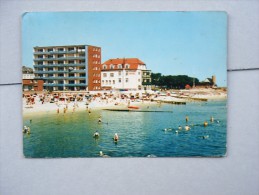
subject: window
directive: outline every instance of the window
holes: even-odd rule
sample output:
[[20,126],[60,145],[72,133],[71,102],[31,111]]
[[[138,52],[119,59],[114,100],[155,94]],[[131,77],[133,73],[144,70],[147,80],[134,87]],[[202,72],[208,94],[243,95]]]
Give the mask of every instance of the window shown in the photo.
[[125,81],[128,82],[129,80],[127,77]]
[[63,64],[65,62],[61,61],[58,61],[58,64]]
[[121,75],[121,71],[119,71],[118,73],[119,77]]
[[107,66],[105,65],[103,65],[103,69],[107,69]]
[[140,82],[140,79],[138,79],[138,82]]
[[79,80],[80,84],[85,84],[85,80],[80,80],[80,82]]
[[63,58],[65,56],[61,54],[58,54],[57,57],[59,58]]
[[85,73],[82,73],[78,76],[83,77],[87,76],[86,75]]
[[128,71],[126,71],[126,77],[128,75]]
[[38,49],[37,53],[38,52],[43,52],[43,49]]
[[122,69],[122,65],[120,64],[118,64],[118,68],[121,69]]
[[129,69],[130,65],[128,64],[126,64],[125,67],[127,69]]
[[50,52],[53,52],[53,49],[49,49],[46,51]]
[[43,58],[43,55],[38,55],[38,58],[41,59]]
[[115,80],[113,80],[113,84],[115,84]]
[[107,73],[103,73],[103,77],[107,77]]
[[138,75],[140,75],[140,72],[138,72]]
[[58,51],[64,51],[64,49],[62,48],[58,48]]
[[110,69],[114,69],[115,66],[114,65],[110,65]]
[[74,49],[75,48],[72,47],[68,48],[68,51],[74,51]]
[[53,58],[53,55],[49,55],[46,57],[50,58]]
[[59,77],[63,77],[65,75],[61,74],[58,74]]
[[65,69],[60,67],[59,66],[58,71],[63,71]]
[[48,61],[48,64],[53,64],[53,61]]
[[43,62],[38,62],[38,65],[43,65]]
[[111,85],[111,80],[109,80],[109,84]]
[[120,79],[119,77],[118,82],[121,83],[121,78]]
[[74,64],[74,60],[70,60],[69,59],[68,64]]
[[102,80],[102,84],[104,84],[104,80]]
[[108,84],[108,80],[106,80],[106,86]]
[[114,77],[114,73],[110,73],[110,77]]

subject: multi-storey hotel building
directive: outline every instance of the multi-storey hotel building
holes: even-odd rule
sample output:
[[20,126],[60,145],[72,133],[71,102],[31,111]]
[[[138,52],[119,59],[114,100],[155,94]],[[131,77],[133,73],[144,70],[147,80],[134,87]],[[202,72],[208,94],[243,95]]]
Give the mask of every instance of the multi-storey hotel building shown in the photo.
[[102,71],[101,84],[103,89],[116,89],[137,90],[144,90],[151,89],[151,71],[146,69],[146,64],[137,58],[118,58],[116,59],[110,59],[103,63],[102,66]]
[[101,90],[101,48],[99,47],[87,45],[71,45],[69,46],[56,46],[38,47],[34,47],[34,59],[35,79],[39,79],[44,81],[43,85],[44,89],[52,91],[63,90],[67,90],[71,91],[78,90]]

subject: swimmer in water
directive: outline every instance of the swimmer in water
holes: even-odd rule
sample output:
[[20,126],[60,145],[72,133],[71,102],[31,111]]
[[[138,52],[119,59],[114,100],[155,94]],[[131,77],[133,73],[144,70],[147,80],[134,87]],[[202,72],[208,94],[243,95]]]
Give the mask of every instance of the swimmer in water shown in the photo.
[[190,129],[190,128],[187,124],[185,127],[186,132],[187,131],[191,130]]
[[186,122],[190,121],[189,120],[189,117],[187,115],[186,117]]
[[214,120],[213,116],[211,116],[210,121],[213,122],[214,122]]
[[117,133],[116,132],[114,136],[114,140],[116,143],[119,139],[119,137]]
[[93,136],[95,138],[97,138],[101,135],[97,132],[99,131],[96,131]]
[[182,126],[180,124],[178,127],[179,130],[182,130]]
[[102,122],[101,115],[98,120],[98,123],[101,123]]
[[204,127],[208,126],[208,122],[206,120],[204,123]]

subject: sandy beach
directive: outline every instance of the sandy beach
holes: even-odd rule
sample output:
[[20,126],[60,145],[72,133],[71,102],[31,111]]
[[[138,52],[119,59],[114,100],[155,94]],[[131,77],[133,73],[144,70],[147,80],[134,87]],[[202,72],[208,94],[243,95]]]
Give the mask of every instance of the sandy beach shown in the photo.
[[[226,90],[204,89],[193,89],[191,90],[176,90],[160,92],[156,92],[150,91],[148,96],[144,94],[137,92],[131,92],[111,93],[107,95],[107,92],[97,93],[93,93],[90,95],[83,94],[82,92],[60,93],[52,93],[48,94],[41,93],[29,92],[24,93],[23,102],[23,114],[26,115],[35,114],[39,114],[44,112],[61,114],[62,113],[67,113],[85,110],[85,111],[90,112],[97,109],[108,109],[112,108],[117,109],[126,109],[130,106],[138,106],[138,107],[158,104],[159,103],[186,103],[194,101],[212,101],[223,100],[227,98],[227,94]],[[140,97],[136,98],[136,94],[141,94]],[[74,97],[74,100],[70,101],[69,98]],[[133,94],[134,98],[130,98]],[[80,97],[78,101],[78,97]]]

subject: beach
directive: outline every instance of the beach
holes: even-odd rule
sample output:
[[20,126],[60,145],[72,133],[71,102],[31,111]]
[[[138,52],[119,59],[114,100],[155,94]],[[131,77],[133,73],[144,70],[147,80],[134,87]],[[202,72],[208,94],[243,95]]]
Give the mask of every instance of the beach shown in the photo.
[[80,111],[84,110],[88,112],[98,109],[126,109],[130,106],[143,107],[147,107],[153,105],[164,103],[172,103],[176,104],[181,103],[185,104],[189,102],[202,101],[213,101],[224,100],[227,98],[227,94],[226,90],[204,89],[193,89],[191,90],[180,90],[164,91],[160,92],[154,91],[143,92],[139,91],[110,92],[105,91],[99,92],[63,92],[54,92],[50,93],[38,92],[24,92],[23,103],[23,114],[26,115],[46,113],[46,112],[51,113],[63,114],[67,113]]

